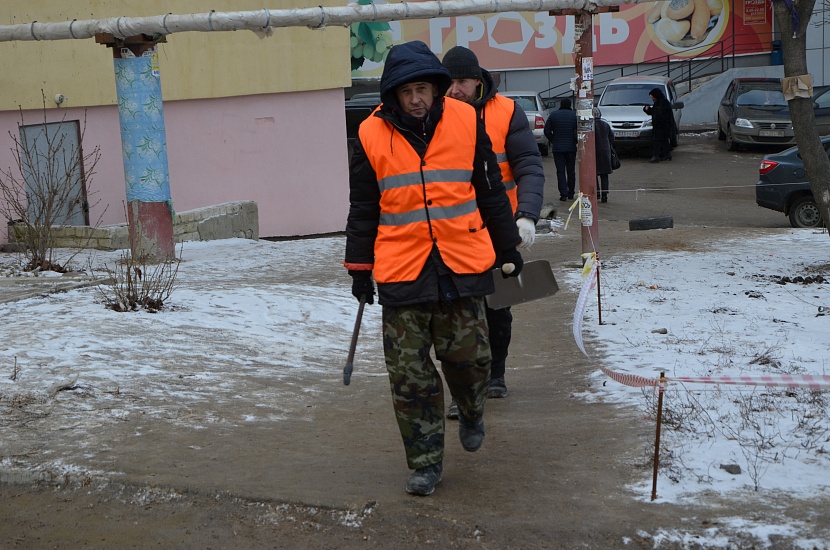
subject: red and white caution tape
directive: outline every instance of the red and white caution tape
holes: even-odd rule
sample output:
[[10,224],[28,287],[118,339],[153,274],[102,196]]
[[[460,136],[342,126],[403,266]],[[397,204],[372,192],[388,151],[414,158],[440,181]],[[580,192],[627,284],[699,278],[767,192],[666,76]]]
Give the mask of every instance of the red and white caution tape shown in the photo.
[[645,377],[637,375],[619,373],[600,366],[600,370],[610,378],[624,385],[631,387],[655,387],[660,385],[659,379]]
[[719,377],[676,377],[672,378],[666,377],[666,381],[673,382],[737,385],[752,385],[777,387],[821,389],[830,390],[830,375],[791,375],[783,374],[777,375],[759,374],[757,375],[723,376]]
[[[664,383],[696,383],[726,385],[748,385],[774,387],[805,388],[820,390],[830,390],[830,375],[802,374],[804,375],[772,374],[755,374],[755,375],[687,377],[664,377]],[[575,306],[573,318],[573,334],[577,345],[586,357],[590,357],[585,349],[582,336],[584,315],[586,310],[589,292],[596,286],[598,264],[595,253],[587,253],[582,255],[585,260],[583,268],[583,283]],[[632,387],[657,387],[661,385],[660,378],[650,378],[638,375],[620,373],[600,366],[601,371],[612,379],[624,385]]]

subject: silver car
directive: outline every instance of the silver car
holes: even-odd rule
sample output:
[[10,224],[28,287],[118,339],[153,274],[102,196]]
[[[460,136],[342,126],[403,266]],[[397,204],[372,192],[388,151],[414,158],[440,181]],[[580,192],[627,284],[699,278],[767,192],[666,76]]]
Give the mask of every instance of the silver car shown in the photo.
[[530,91],[507,91],[498,93],[515,101],[522,109],[526,113],[529,125],[532,131],[540,152],[542,156],[547,156],[549,152],[549,143],[544,134],[544,127],[550,112],[545,106],[543,101],[538,93]]
[[676,144],[684,103],[678,100],[678,95],[673,82],[668,77],[635,75],[616,78],[607,84],[599,98],[598,105],[604,119],[609,122],[614,133],[615,147],[634,146],[649,146],[652,141],[652,118],[643,111],[643,107],[653,103],[648,94],[654,88],[660,88],[671,105],[674,122],[671,141],[673,146]]

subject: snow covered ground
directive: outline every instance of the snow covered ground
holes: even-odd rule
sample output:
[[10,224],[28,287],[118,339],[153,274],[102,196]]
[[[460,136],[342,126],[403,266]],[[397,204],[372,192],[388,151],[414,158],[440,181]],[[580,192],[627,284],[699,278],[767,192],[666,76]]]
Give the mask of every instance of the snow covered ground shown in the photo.
[[[661,468],[657,483],[657,502],[706,504],[714,495],[735,497],[746,491],[753,500],[785,495],[805,500],[830,495],[830,291],[830,239],[825,231],[783,230],[780,234],[747,242],[719,242],[717,252],[654,252],[614,258],[601,265],[602,325],[599,324],[596,291],[585,307],[584,326],[587,354],[602,354],[604,367],[616,373],[657,380],[662,372],[670,380],[663,401],[661,440]],[[599,391],[583,394],[584,399],[636,404],[656,419],[657,392],[620,384],[599,370],[594,373]],[[824,389],[672,382],[672,378],[728,378],[763,375],[792,375],[795,381],[805,375],[823,375]],[[735,518],[733,526],[766,540],[775,535],[797,536],[799,548],[829,548],[830,539],[813,536],[810,526],[755,524],[747,518]],[[651,483],[645,480],[631,488],[645,500],[651,500]],[[664,533],[665,540],[684,541],[679,533]],[[716,535],[707,543],[712,547],[726,546]],[[755,253],[737,255],[736,249]],[[583,284],[576,275],[570,282]],[[588,340],[597,342],[593,351]],[[817,516],[827,511],[815,509]]]
[[[210,422],[243,423],[256,421],[263,413],[254,406],[234,408],[236,417],[189,414],[193,403],[210,401],[221,407],[253,387],[245,387],[265,363],[280,383],[255,386],[263,402],[297,404],[316,389],[297,380],[310,371],[331,376],[331,364],[342,364],[354,322],[355,306],[346,274],[331,276],[332,257],[342,257],[342,237],[278,242],[231,240],[185,243],[174,294],[162,313],[118,313],[103,307],[98,289],[91,287],[0,304],[0,406],[8,407],[13,399],[35,408],[66,385],[91,397],[73,413],[78,424],[116,422],[135,407],[158,403],[158,414],[195,428]],[[663,371],[668,378],[754,374],[830,375],[830,316],[818,308],[830,306],[830,239],[825,232],[783,229],[778,235],[740,243],[722,242],[714,252],[641,253],[607,259],[601,267],[602,321],[599,325],[595,291],[588,299],[583,318],[586,352],[611,371],[655,379]],[[664,396],[661,465],[657,502],[704,502],[713,495],[733,495],[750,490],[755,498],[785,494],[807,500],[830,493],[830,393],[803,388],[775,388],[671,382]],[[596,369],[597,390],[580,395],[585,399],[638,405],[648,416],[656,414],[656,392],[622,385]],[[765,537],[778,533],[796,537],[803,548],[825,548],[829,544],[800,525],[755,525],[745,518],[736,518],[734,527]],[[74,260],[77,267],[115,265],[121,253],[85,252]],[[358,353],[379,354],[380,341],[367,330]],[[203,360],[206,355],[233,361],[239,370],[231,374]],[[582,287],[579,273],[559,274],[561,284]],[[364,322],[379,325],[380,308],[366,308]],[[631,488],[650,501],[650,478]],[[8,429],[3,438],[7,457],[17,441]],[[651,534],[659,540],[683,541],[682,533]],[[723,546],[715,530],[708,545]],[[756,252],[737,255],[737,249]],[[385,376],[380,370],[367,375]]]

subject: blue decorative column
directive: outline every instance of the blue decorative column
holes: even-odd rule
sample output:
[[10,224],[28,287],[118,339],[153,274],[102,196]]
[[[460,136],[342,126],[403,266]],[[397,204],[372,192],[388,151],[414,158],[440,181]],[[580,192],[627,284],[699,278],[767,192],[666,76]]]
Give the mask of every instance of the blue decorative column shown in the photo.
[[130,241],[133,255],[161,260],[175,259],[172,207],[160,77],[156,41],[144,35],[120,40],[107,34],[95,40],[106,43],[113,48],[116,86],[125,178]]

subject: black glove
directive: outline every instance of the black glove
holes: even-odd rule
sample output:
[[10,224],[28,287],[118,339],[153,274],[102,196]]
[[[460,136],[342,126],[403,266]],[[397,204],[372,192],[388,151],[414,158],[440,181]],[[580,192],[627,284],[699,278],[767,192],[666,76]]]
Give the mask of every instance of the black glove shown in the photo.
[[371,271],[349,271],[349,274],[353,277],[352,289],[352,293],[359,301],[363,295],[366,297],[366,303],[370,304],[374,304],[374,295],[375,291]]
[[[523,267],[523,260],[521,255],[516,248],[510,248],[510,249],[503,251],[500,256],[500,260],[502,272],[502,276],[505,278],[510,277],[517,277],[520,273]],[[504,268],[505,264],[513,264],[514,266],[513,272],[505,273]]]

